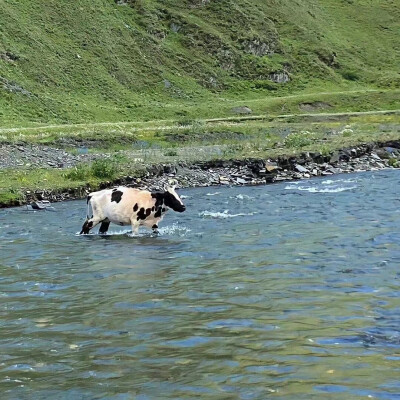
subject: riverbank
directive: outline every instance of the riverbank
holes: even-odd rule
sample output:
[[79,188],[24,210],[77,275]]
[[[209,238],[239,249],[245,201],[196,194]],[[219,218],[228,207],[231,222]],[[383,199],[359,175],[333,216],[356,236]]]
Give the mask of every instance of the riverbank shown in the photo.
[[101,188],[120,184],[159,190],[168,180],[175,180],[180,187],[220,185],[254,185],[340,173],[396,167],[400,164],[400,112],[383,113],[370,111],[361,115],[352,113],[311,114],[307,116],[290,116],[257,120],[214,121],[197,120],[165,125],[161,123],[118,127],[114,125],[93,127],[81,126],[51,127],[7,132],[0,137],[0,208],[26,204],[33,200],[46,199],[52,201],[82,198],[89,192]]
[[[319,176],[329,176],[334,174],[376,170],[400,167],[400,140],[389,140],[391,141],[361,144],[326,153],[305,151],[295,155],[282,155],[275,158],[268,158],[215,159],[206,161],[190,162],[158,163],[145,166],[133,175],[120,176],[114,179],[89,182],[84,185],[49,189],[21,189],[22,196],[17,199],[3,199],[0,203],[0,207],[8,207],[26,204],[35,200],[48,200],[52,202],[84,198],[91,191],[116,185],[123,185],[145,189],[156,190],[173,181],[179,188],[226,185],[255,185],[268,184],[276,182],[306,179]],[[19,151],[25,152],[22,146]]]

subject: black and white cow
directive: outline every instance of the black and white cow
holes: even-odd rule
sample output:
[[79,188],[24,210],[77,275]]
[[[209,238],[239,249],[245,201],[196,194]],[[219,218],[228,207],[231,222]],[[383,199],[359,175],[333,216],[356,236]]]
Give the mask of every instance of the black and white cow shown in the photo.
[[[169,208],[178,212],[183,212],[186,208],[176,192],[174,187],[167,187],[165,191],[153,192],[125,187],[112,188],[90,193],[87,198],[88,210],[88,215],[86,220],[82,227],[80,234],[88,234],[91,229],[98,224],[101,223],[99,231],[100,235],[106,233],[111,222],[120,225],[132,225],[132,234],[137,234],[139,226],[143,225],[157,232],[159,222],[160,222]],[[93,216],[89,219],[89,204],[92,208],[93,212]]]

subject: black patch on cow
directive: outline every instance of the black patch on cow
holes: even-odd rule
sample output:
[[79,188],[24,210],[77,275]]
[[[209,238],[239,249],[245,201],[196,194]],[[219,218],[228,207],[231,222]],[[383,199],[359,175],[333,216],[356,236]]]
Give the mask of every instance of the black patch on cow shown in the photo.
[[162,212],[166,212],[166,208],[163,207],[162,210]]
[[88,204],[92,197],[93,196],[87,196],[87,204]]
[[111,196],[111,202],[114,202],[119,203],[121,200],[123,194],[124,193],[120,191],[115,189],[115,192],[114,190]]
[[155,206],[153,206],[151,210],[153,213],[155,210]]
[[136,203],[133,208],[133,210],[135,213],[138,209],[138,204]]
[[151,194],[152,198],[154,198],[156,199],[155,206],[156,209],[161,206],[164,202],[164,197],[165,193],[163,192],[152,192]]
[[99,234],[103,234],[107,232],[109,227],[110,223],[108,220],[104,220],[104,222],[103,220],[99,229]]
[[155,223],[152,227],[152,229],[158,229],[158,225],[156,224]]
[[117,191],[117,188],[115,188],[111,191],[113,192]]
[[162,207],[158,207],[158,208],[155,214],[154,215],[155,218],[157,218],[161,217],[161,213]]
[[167,191],[167,192],[164,193],[164,203],[166,207],[171,208],[175,211],[177,211],[182,212],[185,208],[178,200],[174,195]]
[[137,214],[137,220],[139,221],[141,218],[142,220],[146,219],[146,213],[145,208],[142,207]]
[[149,208],[147,208],[146,211],[146,217],[148,217],[151,213],[151,209]]

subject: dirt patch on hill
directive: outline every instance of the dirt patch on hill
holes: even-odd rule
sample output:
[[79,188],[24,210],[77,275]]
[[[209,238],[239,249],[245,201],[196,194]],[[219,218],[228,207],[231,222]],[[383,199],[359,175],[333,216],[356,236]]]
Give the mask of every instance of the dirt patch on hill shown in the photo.
[[299,109],[302,111],[311,112],[315,111],[324,110],[332,108],[332,107],[329,103],[318,101],[314,102],[306,102],[299,104]]

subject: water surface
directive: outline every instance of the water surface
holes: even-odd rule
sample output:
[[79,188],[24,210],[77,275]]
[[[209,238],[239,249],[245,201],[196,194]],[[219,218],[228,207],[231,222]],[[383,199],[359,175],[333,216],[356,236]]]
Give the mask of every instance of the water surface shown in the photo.
[[153,237],[144,230],[135,239],[116,225],[110,225],[110,235],[77,236],[86,212],[85,201],[77,201],[54,204],[55,212],[27,212],[22,207],[0,211],[0,399],[245,399],[281,398],[286,399],[400,399],[400,224],[399,171],[388,170],[255,187],[182,189],[188,211],[182,214],[168,213],[161,226],[161,236]]

